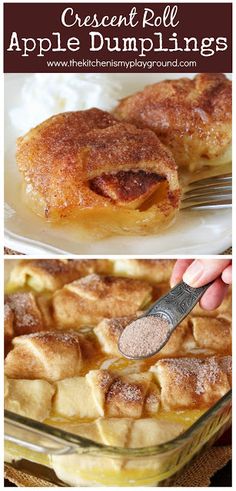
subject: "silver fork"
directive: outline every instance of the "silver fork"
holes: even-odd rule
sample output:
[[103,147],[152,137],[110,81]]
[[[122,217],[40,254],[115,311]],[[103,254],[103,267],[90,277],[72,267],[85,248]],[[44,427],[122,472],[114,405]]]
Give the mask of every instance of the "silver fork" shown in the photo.
[[232,207],[232,173],[225,173],[225,174],[213,176],[208,178],[205,178],[189,183],[185,192],[182,198],[181,209],[198,210],[226,209]]

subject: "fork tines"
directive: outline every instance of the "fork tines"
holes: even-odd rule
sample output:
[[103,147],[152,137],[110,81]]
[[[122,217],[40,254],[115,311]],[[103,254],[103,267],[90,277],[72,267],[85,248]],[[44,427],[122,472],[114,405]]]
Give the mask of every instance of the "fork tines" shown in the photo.
[[228,208],[232,207],[232,174],[229,173],[198,180],[190,183],[187,190],[183,195],[181,209],[197,209],[201,210],[214,209],[221,209]]

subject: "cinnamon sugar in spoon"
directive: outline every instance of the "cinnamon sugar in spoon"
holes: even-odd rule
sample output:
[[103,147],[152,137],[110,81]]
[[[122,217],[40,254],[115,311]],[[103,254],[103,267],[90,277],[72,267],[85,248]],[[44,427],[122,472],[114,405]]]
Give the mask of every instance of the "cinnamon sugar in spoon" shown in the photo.
[[178,284],[165,295],[160,298],[145,314],[127,326],[126,326],[119,339],[118,344],[119,350],[124,357],[131,359],[144,359],[152,356],[156,354],[162,349],[169,339],[174,330],[191,311],[212,283],[196,288],[191,287],[182,281]]

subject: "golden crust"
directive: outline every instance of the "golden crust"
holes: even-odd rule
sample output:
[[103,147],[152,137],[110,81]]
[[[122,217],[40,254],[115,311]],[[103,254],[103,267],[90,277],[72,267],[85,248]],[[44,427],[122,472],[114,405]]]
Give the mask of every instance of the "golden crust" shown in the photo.
[[118,259],[114,260],[113,271],[116,274],[127,276],[148,281],[151,283],[169,283],[171,275],[175,260],[167,259],[158,260],[152,259]]
[[5,303],[12,312],[13,318],[13,335],[18,336],[29,333],[42,331],[44,327],[41,313],[37,305],[34,295],[30,292],[21,292],[17,293],[6,295],[5,299]]
[[42,330],[47,331],[53,329],[54,329],[54,322],[52,309],[51,298],[51,293],[47,294],[45,293],[43,294],[38,294],[36,298],[38,308],[39,308],[42,318],[44,329]]
[[185,78],[174,80],[167,80],[148,86],[142,91],[123,99],[118,105],[114,112],[115,116],[120,120],[129,122],[143,128],[148,128],[155,132],[160,139],[172,152],[176,161],[179,166],[188,166],[192,169],[209,164],[225,154],[231,142],[232,106],[232,95],[231,82],[222,74],[210,74],[206,73],[196,75],[193,80]]
[[210,407],[219,399],[230,390],[231,382],[231,356],[223,357],[211,357],[202,359],[198,358],[173,358],[160,360],[150,369],[154,374],[161,388],[161,399],[162,407],[166,410],[175,410],[198,409]]
[[[108,183],[105,187],[108,193],[108,197],[94,191],[92,181],[102,176],[106,180],[106,176],[114,176],[121,172],[140,172],[155,174],[165,181],[159,199],[154,199],[154,206],[156,217],[156,224],[167,223],[179,207],[179,189],[176,165],[169,151],[163,146],[154,133],[147,130],[141,130],[132,125],[118,122],[114,117],[98,109],[89,110],[67,113],[56,115],[30,131],[27,135],[18,139],[17,162],[27,184],[27,192],[32,195],[36,192],[38,205],[40,200],[44,209],[37,212],[51,220],[61,220],[66,217],[78,218],[83,210],[89,218],[89,213],[96,211],[98,220],[100,214],[110,210],[114,214],[119,208],[111,197]],[[122,202],[122,208],[131,201],[129,193],[127,199],[123,195]],[[120,185],[119,178],[115,186],[113,182],[113,189],[119,194]],[[134,201],[134,207],[141,204],[135,202],[137,195],[136,191]],[[147,198],[141,186],[140,194]],[[122,220],[126,215],[120,215],[122,231]],[[140,209],[140,221],[143,215]],[[127,213],[128,220],[131,213]]]
[[205,317],[193,317],[191,320],[194,338],[198,347],[203,348],[216,353],[229,354],[231,353],[232,337],[232,333],[231,322],[227,319],[220,317],[210,319]]
[[103,274],[109,274],[112,270],[112,262],[108,259],[82,259],[78,260],[73,259],[75,260],[70,260],[71,266],[73,268],[75,268],[79,275],[78,278],[94,273]]
[[110,262],[107,260],[69,260],[65,259],[61,260],[55,259],[32,259],[28,260],[24,259],[17,264],[13,269],[10,275],[10,283],[16,287],[22,287],[28,285],[38,291],[42,291],[46,290],[53,291],[74,280],[91,273],[96,272],[107,272],[110,268]]
[[[42,379],[49,381],[54,381],[69,377],[75,376],[80,374],[83,366],[83,355],[87,346],[81,341],[82,336],[77,333],[72,332],[66,333],[51,332],[36,333],[18,337],[13,340],[14,349],[7,356],[5,362],[5,373],[9,378]],[[81,349],[81,344],[83,345],[83,354]]]
[[138,280],[109,276],[101,276],[93,274],[64,286],[62,290],[55,292],[53,300],[54,317],[57,325],[63,329],[74,328],[78,328],[84,325],[95,325],[106,317],[110,318],[130,315],[134,314],[145,305],[151,301],[152,287],[146,283]]

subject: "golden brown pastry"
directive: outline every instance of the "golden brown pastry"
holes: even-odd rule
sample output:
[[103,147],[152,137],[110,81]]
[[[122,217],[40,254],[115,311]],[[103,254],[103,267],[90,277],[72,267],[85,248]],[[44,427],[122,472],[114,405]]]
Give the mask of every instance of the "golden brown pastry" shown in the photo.
[[84,325],[95,325],[105,317],[111,318],[112,317],[134,315],[140,309],[141,309],[151,301],[152,287],[147,283],[137,280],[126,278],[107,276],[101,276],[93,274],[66,285],[54,294],[53,300],[54,317],[58,327],[63,329],[72,328],[78,328]]
[[79,274],[78,278],[94,273],[103,274],[108,274],[112,272],[113,264],[112,266],[112,261],[109,259],[74,259],[69,261],[72,263],[72,267],[75,267],[77,271]]
[[[6,295],[5,299],[5,303],[12,312],[13,316],[13,330],[14,336],[18,336],[29,333],[42,331],[44,328],[42,316],[40,311],[37,305],[36,300],[34,296],[31,292],[21,292],[17,293]],[[7,323],[8,321],[9,315],[7,318]]]
[[145,87],[143,91],[127,97],[120,102],[114,112],[115,116],[119,119],[136,125],[142,128],[148,128],[154,131],[161,141],[171,150],[176,161],[179,166],[186,166],[192,170],[207,165],[216,165],[231,162],[232,89],[231,82],[224,74],[204,73],[195,76],[193,80],[186,78],[182,78],[175,80],[167,80]]
[[18,414],[29,417],[38,421],[44,421],[49,415],[51,410],[52,398],[55,391],[54,387],[51,384],[44,380],[17,380],[5,378],[5,388],[4,405],[5,409]]
[[37,294],[36,301],[41,314],[43,326],[45,331],[51,330],[55,329],[53,316],[52,301],[52,296],[51,292],[47,293],[44,292],[43,294]]
[[229,354],[231,353],[232,339],[232,334],[231,323],[228,319],[221,317],[214,318],[200,317],[192,317],[191,322],[193,331],[193,335],[196,343],[198,347],[203,348],[216,353]]
[[152,374],[149,372],[137,374],[121,375],[119,376],[107,370],[92,370],[84,377],[69,378],[56,383],[57,389],[53,404],[53,411],[63,417],[95,418],[105,415],[109,417],[126,417],[139,418],[144,414],[155,414],[158,410],[160,398],[158,388],[152,381]]
[[5,362],[5,372],[8,377],[22,379],[43,379],[50,382],[62,379],[68,377],[72,377],[80,374],[83,366],[83,355],[81,345],[88,352],[87,347],[88,341],[83,343],[83,336],[74,332],[70,332],[66,333],[49,331],[49,332],[36,333],[14,338],[13,343],[14,348],[7,356]]
[[175,261],[168,259],[161,260],[145,259],[115,259],[113,267],[113,272],[117,274],[135,278],[145,280],[151,283],[169,283],[172,271]]
[[81,233],[80,238],[91,236],[98,237],[121,234],[140,234],[145,235],[152,232],[157,232],[172,221],[178,209],[180,196],[176,165],[170,152],[162,144],[153,132],[139,129],[132,125],[119,122],[109,113],[94,108],[84,111],[71,112],[56,115],[30,131],[24,136],[18,139],[17,163],[26,183],[25,195],[27,201],[37,214],[51,221],[61,221],[65,219],[76,221],[76,226]]
[[150,369],[154,374],[161,389],[161,403],[164,410],[185,410],[206,408],[212,406],[219,399],[230,390],[231,384],[231,356],[223,357],[195,358],[168,358],[157,361],[155,365]]
[[107,260],[88,260],[46,259],[33,259],[27,260],[25,259],[20,261],[12,270],[10,276],[10,286],[21,287],[29,286],[39,292],[46,290],[53,291],[74,280],[94,272],[106,272],[110,270],[110,262]]

